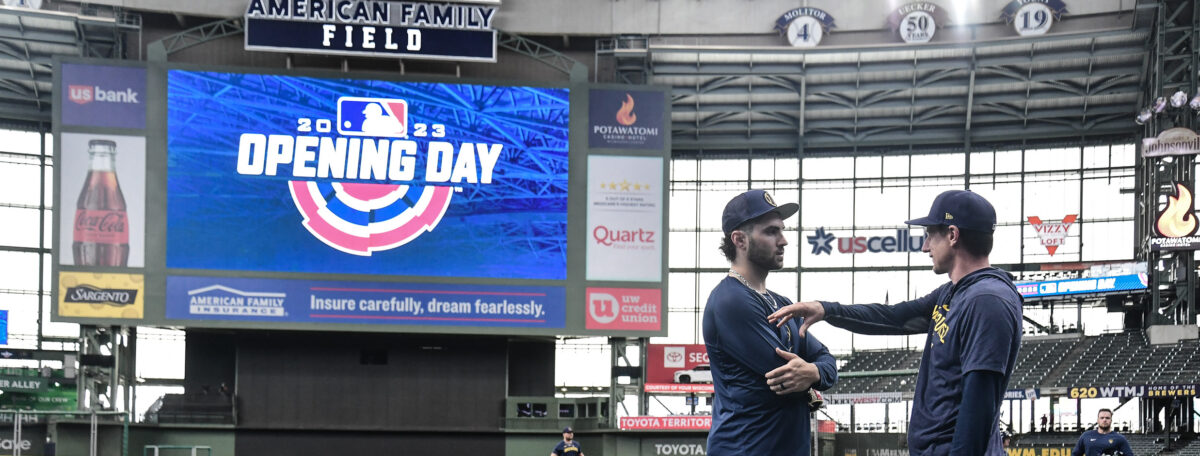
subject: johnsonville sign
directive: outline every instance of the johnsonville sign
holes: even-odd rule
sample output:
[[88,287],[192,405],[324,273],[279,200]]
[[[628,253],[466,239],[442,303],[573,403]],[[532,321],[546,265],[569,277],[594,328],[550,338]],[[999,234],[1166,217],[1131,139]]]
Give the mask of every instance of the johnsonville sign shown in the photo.
[[496,62],[496,31],[493,26],[499,0],[462,0],[452,3],[405,2],[380,0],[250,0],[245,15],[245,49],[265,51],[465,61]]
[[1200,135],[1193,131],[1186,128],[1179,127],[1165,130],[1156,137],[1143,139],[1142,157],[1153,157],[1173,155],[1193,155],[1200,152]]

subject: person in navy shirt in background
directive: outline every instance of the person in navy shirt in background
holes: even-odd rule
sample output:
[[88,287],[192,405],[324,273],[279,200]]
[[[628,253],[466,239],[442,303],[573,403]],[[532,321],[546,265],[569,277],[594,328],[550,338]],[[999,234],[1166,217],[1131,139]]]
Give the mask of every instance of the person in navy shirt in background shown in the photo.
[[927,333],[927,338],[919,368],[908,435],[909,453],[915,456],[978,455],[1001,456],[1005,454],[998,424],[999,408],[1016,362],[1022,331],[1022,298],[1007,272],[990,267],[989,257],[997,217],[993,206],[982,197],[970,191],[953,190],[944,192],[935,198],[928,216],[905,222],[926,228],[922,251],[930,254],[935,274],[949,274],[950,281],[924,297],[892,305],[871,304],[845,305],[833,302],[802,302],[791,305],[769,316],[769,320],[778,324],[787,324],[796,318],[805,318],[800,330],[802,335],[814,323],[824,320],[835,326],[863,334],[890,335]]
[[1126,438],[1121,434],[1111,430],[1112,414],[1110,409],[1104,408],[1098,412],[1096,429],[1085,431],[1072,451],[1072,456],[1088,456],[1111,455],[1135,456]]
[[581,447],[578,442],[573,440],[573,429],[569,426],[562,429],[563,440],[558,443],[552,452],[550,456],[585,456],[582,452]]
[[[795,202],[778,206],[764,190],[750,190],[735,197],[725,207],[722,217],[723,241],[720,249],[732,265],[729,273],[711,292],[704,311],[702,326],[714,384],[713,418],[708,438],[707,454],[711,456],[740,455],[805,456],[810,454],[810,387],[820,390],[831,388],[837,379],[835,358],[814,337],[800,338],[797,321],[777,327],[767,322],[767,316],[791,301],[765,287],[767,272],[782,268],[785,240],[783,220],[799,210]],[[768,375],[776,379],[768,383]]]

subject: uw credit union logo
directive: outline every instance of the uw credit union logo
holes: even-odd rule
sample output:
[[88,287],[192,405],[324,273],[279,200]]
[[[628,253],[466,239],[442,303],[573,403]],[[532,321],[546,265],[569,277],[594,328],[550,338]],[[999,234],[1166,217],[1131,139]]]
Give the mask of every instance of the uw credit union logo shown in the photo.
[[[460,144],[441,140],[447,136],[444,124],[408,123],[409,105],[404,99],[341,97],[337,101],[336,119],[297,118],[297,135],[243,133],[239,141],[237,172],[243,175],[275,176],[290,165],[292,178],[288,183],[293,202],[303,217],[302,225],[321,242],[340,251],[362,256],[399,247],[436,228],[448,209],[453,195],[464,184],[491,184],[494,169],[503,148],[502,144],[465,142]],[[419,143],[411,138],[430,139],[425,143]],[[419,164],[418,157],[424,157],[424,170]]]

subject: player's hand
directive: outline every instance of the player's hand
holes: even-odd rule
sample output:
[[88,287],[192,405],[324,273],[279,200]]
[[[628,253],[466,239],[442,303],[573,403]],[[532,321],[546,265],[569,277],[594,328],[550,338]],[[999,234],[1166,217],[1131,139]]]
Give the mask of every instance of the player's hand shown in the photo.
[[795,318],[803,318],[803,322],[798,330],[800,336],[805,337],[810,326],[824,319],[825,314],[823,306],[819,302],[813,301],[808,301],[791,304],[780,309],[768,316],[768,321],[775,324],[778,328],[789,320]]
[[766,374],[767,383],[771,390],[778,395],[790,394],[806,390],[813,384],[820,380],[820,374],[816,366],[801,359],[798,355],[776,348],[776,354],[788,361],[786,364],[771,371]]

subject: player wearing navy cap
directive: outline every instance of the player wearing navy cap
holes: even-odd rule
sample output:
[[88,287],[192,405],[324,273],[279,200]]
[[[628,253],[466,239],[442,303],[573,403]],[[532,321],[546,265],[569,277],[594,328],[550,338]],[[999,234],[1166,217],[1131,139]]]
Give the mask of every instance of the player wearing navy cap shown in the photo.
[[799,330],[803,333],[814,323],[824,320],[838,327],[864,334],[889,335],[927,333],[927,340],[920,364],[909,427],[908,445],[910,454],[931,456],[956,455],[1004,456],[998,423],[999,407],[1016,362],[1022,330],[1022,299],[1007,273],[990,266],[989,258],[996,221],[995,209],[984,198],[970,191],[953,190],[937,195],[927,216],[905,222],[926,228],[926,237],[921,250],[931,255],[934,273],[949,275],[950,281],[924,297],[892,305],[871,304],[845,305],[834,302],[803,302],[791,305],[769,316],[769,320],[778,324],[788,324],[795,318],[804,318]]
[[569,426],[562,429],[563,440],[558,443],[552,452],[550,456],[584,456],[579,443],[573,439],[573,429]]
[[[816,338],[799,338],[798,321],[775,327],[767,322],[767,316],[791,301],[765,287],[767,272],[782,268],[785,240],[783,220],[795,213],[799,207],[795,202],[778,206],[764,190],[750,190],[735,197],[725,207],[722,217],[723,241],[720,249],[731,263],[730,274],[711,291],[703,316],[703,335],[710,362],[714,386],[713,420],[708,439],[707,455],[715,456],[753,454],[802,456],[809,455],[811,444],[808,389],[826,390],[836,383],[836,360]],[[777,383],[767,384],[768,374],[776,375]]]

